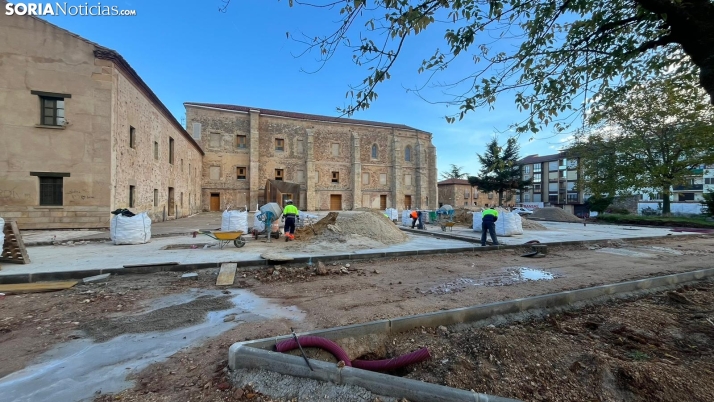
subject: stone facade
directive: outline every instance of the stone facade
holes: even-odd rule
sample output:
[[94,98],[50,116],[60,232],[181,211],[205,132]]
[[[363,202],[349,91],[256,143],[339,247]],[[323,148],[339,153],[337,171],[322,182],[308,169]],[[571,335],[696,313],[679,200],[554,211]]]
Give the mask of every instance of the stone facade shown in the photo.
[[454,208],[475,207],[486,207],[495,205],[498,200],[497,195],[493,193],[485,193],[478,191],[478,187],[472,187],[466,179],[449,179],[438,182],[438,193],[439,205],[450,205]]
[[206,153],[203,159],[203,210],[220,210],[229,206],[255,208],[265,202],[263,194],[266,181],[282,174],[282,180],[300,184],[301,192],[293,196],[302,209],[317,210],[394,207],[402,210],[406,207],[433,208],[437,206],[436,173],[436,151],[431,142],[431,134],[405,126],[348,119],[343,119],[229,105],[185,103],[187,128]]
[[[154,220],[162,220],[169,186],[173,187],[177,205],[181,193],[191,201],[167,214],[166,218],[187,215],[198,210],[200,204],[201,150],[164,106],[120,55],[37,18],[26,16],[7,16],[0,12],[0,37],[13,39],[0,42],[0,217],[17,221],[20,229],[71,228],[109,228],[112,209],[129,207],[129,191],[133,186],[134,212],[148,212]],[[168,164],[168,137],[173,138],[175,164]],[[159,142],[159,161],[153,159],[153,141]],[[158,190],[158,203],[154,206],[154,189]],[[130,132],[133,132],[134,144],[129,144]],[[188,164],[195,172],[189,176]]]

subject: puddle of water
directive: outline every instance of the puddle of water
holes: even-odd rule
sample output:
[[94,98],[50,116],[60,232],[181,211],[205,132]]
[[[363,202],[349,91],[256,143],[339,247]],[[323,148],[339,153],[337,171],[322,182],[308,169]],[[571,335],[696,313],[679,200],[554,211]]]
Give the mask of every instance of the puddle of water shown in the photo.
[[632,250],[621,248],[601,248],[595,252],[599,252],[617,255],[637,258],[641,258],[656,257],[654,254],[644,253]]
[[[234,307],[226,310],[208,312],[206,320],[195,325],[164,332],[153,332],[138,334],[125,334],[101,343],[96,343],[91,339],[81,339],[62,344],[42,355],[35,364],[0,379],[0,394],[3,400],[19,402],[29,402],[55,400],[60,401],[92,401],[97,390],[106,393],[119,392],[134,385],[125,377],[139,372],[151,364],[163,361],[180,350],[196,343],[218,335],[244,322],[251,322],[277,318],[302,320],[305,315],[294,306],[282,307],[269,302],[247,291],[237,290],[232,292]],[[151,310],[193,300],[201,296],[222,296],[221,291],[194,291],[188,294],[169,296],[152,301]],[[222,321],[227,315],[236,315],[235,320],[230,322]]]
[[424,294],[448,294],[457,293],[465,290],[470,287],[479,286],[507,286],[524,282],[546,280],[552,280],[563,276],[538,269],[526,267],[510,267],[505,269],[504,272],[478,280],[467,278],[458,278],[454,281],[438,285],[420,292]]

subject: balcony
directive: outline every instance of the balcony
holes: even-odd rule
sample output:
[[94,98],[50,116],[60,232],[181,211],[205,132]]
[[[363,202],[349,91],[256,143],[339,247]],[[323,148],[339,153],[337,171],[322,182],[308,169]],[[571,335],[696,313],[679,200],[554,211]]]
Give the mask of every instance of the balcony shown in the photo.
[[673,187],[673,191],[703,191],[703,184],[694,184],[692,185],[685,185],[675,186]]

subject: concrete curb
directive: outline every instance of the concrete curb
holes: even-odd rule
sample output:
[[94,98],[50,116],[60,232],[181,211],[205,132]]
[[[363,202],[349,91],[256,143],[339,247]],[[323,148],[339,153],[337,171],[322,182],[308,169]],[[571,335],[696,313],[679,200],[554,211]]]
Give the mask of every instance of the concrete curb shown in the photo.
[[[258,268],[276,265],[270,261],[263,259],[253,259],[255,260],[227,261],[204,263],[181,264],[166,262],[120,268],[101,268],[78,271],[61,271],[17,274],[4,274],[0,270],[0,284],[10,284],[27,283],[41,281],[53,281],[77,279],[109,273],[116,274],[145,274],[168,271],[181,272],[209,268],[218,268],[224,263],[236,263],[238,268]],[[515,245],[481,246],[431,249],[353,254],[315,255],[295,258],[285,264],[304,264],[310,261],[321,261],[325,263],[343,261],[355,261],[371,259],[391,258],[437,254],[455,254],[467,252],[474,252],[526,248],[530,248],[533,244],[519,244]],[[537,243],[552,247],[594,244],[606,241],[630,241],[653,240],[665,238],[667,236],[651,236],[635,238],[590,240]],[[444,235],[440,234],[425,233],[416,230],[413,232],[438,237]],[[681,235],[677,237],[694,236],[701,236],[701,233]],[[454,237],[455,240],[469,240],[461,237]],[[412,232],[411,228],[405,230]]]
[[[90,242],[94,243],[99,242],[106,242],[111,240],[111,236],[107,233],[107,237],[87,239],[88,238],[79,238],[69,239],[61,241],[34,241],[24,242],[25,246],[28,247],[46,246],[61,245],[70,241],[75,242]],[[157,234],[152,234],[151,238],[160,238],[181,236],[192,235],[193,232],[175,232],[171,233]],[[90,235],[93,236],[99,236],[97,235]]]
[[235,362],[233,369],[262,369],[296,377],[307,378],[342,385],[350,385],[362,387],[378,395],[402,398],[416,402],[517,402],[517,400],[477,393],[424,382],[377,373],[350,367],[339,367],[335,364],[316,360],[309,362],[315,371],[309,369],[301,357],[233,344],[229,352]]
[[[584,305],[601,303],[615,299],[631,298],[672,288],[687,283],[714,277],[714,268],[700,270],[593,287],[538,296],[422,314],[307,332],[300,336],[319,336],[333,340],[366,336],[377,333],[392,335],[423,327],[434,327],[516,317],[536,312],[543,314],[547,312],[577,308]],[[508,399],[463,391],[454,394],[452,388],[418,382],[402,382],[403,378],[351,368],[338,369],[335,364],[312,360],[313,367],[320,363],[320,372],[310,372],[300,357],[270,351],[278,341],[291,338],[291,335],[274,337],[235,343],[229,349],[228,364],[231,369],[250,368],[261,368],[284,374],[343,384],[358,385],[380,395],[402,397],[416,401],[472,401],[507,401]]]

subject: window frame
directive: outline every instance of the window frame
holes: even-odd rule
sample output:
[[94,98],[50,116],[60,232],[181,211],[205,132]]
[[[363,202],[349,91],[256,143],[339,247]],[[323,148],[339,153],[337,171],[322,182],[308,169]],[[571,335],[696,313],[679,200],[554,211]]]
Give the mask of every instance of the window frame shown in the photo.
[[284,138],[275,138],[275,148],[274,146],[275,151],[279,151],[284,152],[285,150],[285,142]]
[[339,171],[332,171],[332,176],[331,183],[339,183]]
[[[238,166],[240,167],[236,167],[236,174],[237,180],[247,180],[247,167]],[[243,174],[241,176],[241,169]]]
[[159,160],[159,145],[158,141],[154,141],[154,151],[153,149],[154,155],[154,160],[157,161]]
[[275,172],[275,180],[280,181],[284,181],[285,177],[284,176],[284,169],[277,169],[276,167]]
[[175,156],[174,151],[174,139],[171,137],[169,137],[169,164],[173,165],[174,163]]
[[136,204],[136,186],[132,185],[129,185],[129,208],[135,208]]
[[[53,175],[37,175],[39,186],[39,206],[46,207],[53,207],[64,206],[64,201],[63,176]],[[49,191],[50,199],[46,198]],[[48,189],[44,187],[51,186],[52,188]],[[59,191],[57,188],[59,183]]]
[[154,199],[153,201],[154,207],[158,207],[158,203],[159,197],[158,189],[154,189]]
[[378,159],[379,154],[378,151],[378,147],[376,143],[374,144],[372,144],[371,151],[371,159]]
[[246,149],[247,147],[247,136],[245,135],[236,135],[236,148],[241,149]]
[[405,147],[404,156],[404,161],[409,162],[413,161],[412,160],[411,151],[411,147],[412,146],[408,145]]
[[136,149],[136,128],[130,125],[129,128],[129,147],[133,149]]
[[[64,127],[66,120],[66,115],[65,113],[66,109],[65,98],[57,96],[39,95],[40,103],[40,125],[46,126],[59,127]],[[48,108],[52,111],[52,116],[46,116],[45,112]],[[45,105],[46,101],[52,102],[52,106],[49,108]],[[57,102],[62,102],[62,108],[58,107]],[[60,118],[58,111],[62,109],[62,115]],[[46,118],[52,118],[51,122],[47,122]],[[61,124],[58,122],[58,118],[63,119]]]

